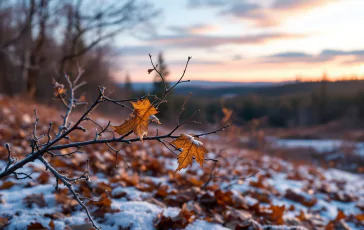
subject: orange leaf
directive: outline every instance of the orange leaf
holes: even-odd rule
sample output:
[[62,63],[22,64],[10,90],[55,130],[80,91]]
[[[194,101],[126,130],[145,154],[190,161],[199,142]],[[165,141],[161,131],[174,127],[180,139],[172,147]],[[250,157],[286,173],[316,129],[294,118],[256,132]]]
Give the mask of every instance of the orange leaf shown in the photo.
[[284,205],[280,206],[271,205],[269,208],[272,212],[270,218],[275,221],[280,225],[284,224],[283,215],[285,210],[285,206]]
[[296,216],[299,220],[304,221],[307,219],[305,213],[301,210],[300,209],[300,214],[297,216]]
[[160,123],[157,117],[154,115],[158,113],[158,112],[154,106],[152,105],[148,99],[143,99],[145,100],[139,100],[136,102],[131,102],[134,108],[134,110],[129,119],[125,121],[122,125],[118,126],[112,126],[115,132],[116,132],[121,135],[123,135],[127,133],[132,130],[134,133],[136,135],[142,140],[144,136],[147,136],[149,122],[152,121],[156,122],[156,123],[160,124]]
[[233,194],[231,191],[224,192],[220,190],[216,190],[218,191],[215,191],[215,196],[218,204],[224,206],[228,205],[231,206],[235,203],[234,202],[232,198]]
[[55,229],[55,225],[53,220],[52,219],[49,223],[49,226],[51,230],[54,230]]
[[346,216],[343,211],[339,209],[337,215],[335,219],[335,221],[340,221],[342,219],[346,218]]
[[53,79],[52,84],[53,82],[54,96],[58,96],[62,95],[66,93],[66,88],[65,90],[64,85],[59,83]]
[[224,124],[228,122],[228,120],[229,122],[232,116],[233,112],[232,110],[227,108],[223,108],[222,111],[224,115],[223,120],[222,118],[222,123]]
[[0,217],[0,229],[2,229],[9,224],[9,219],[7,218]]
[[203,145],[203,143],[199,141],[195,140],[193,136],[186,134],[181,134],[177,139],[171,142],[176,148],[182,148],[182,152],[177,156],[179,166],[178,167],[175,171],[176,172],[187,167],[190,163],[192,166],[192,160],[195,156],[195,160],[199,163],[201,167],[203,167],[204,155],[205,154],[209,152]]
[[113,126],[111,127],[115,130],[113,131],[116,132],[121,135],[124,135],[125,134],[134,128],[135,124],[135,120],[134,118],[136,117],[133,117],[125,121],[122,125],[118,126]]
[[335,226],[333,222],[331,221],[326,225],[325,230],[335,230]]
[[41,229],[45,229],[43,225],[37,222],[33,223],[30,223],[27,227],[28,230]]
[[362,221],[364,221],[364,214],[360,214],[355,216],[357,220]]
[[10,181],[7,181],[3,182],[4,183],[0,186],[0,190],[4,189],[8,189],[12,187],[13,185],[14,187],[14,183]]

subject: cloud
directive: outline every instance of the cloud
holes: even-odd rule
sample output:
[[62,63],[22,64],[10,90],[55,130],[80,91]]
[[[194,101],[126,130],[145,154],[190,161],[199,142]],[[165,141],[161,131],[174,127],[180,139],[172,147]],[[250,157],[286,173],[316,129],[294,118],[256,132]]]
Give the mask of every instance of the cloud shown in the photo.
[[216,47],[221,45],[232,44],[244,45],[253,44],[263,44],[271,41],[285,39],[292,39],[301,38],[305,36],[300,34],[280,33],[262,33],[262,34],[239,36],[217,36],[195,35],[186,35],[182,34],[180,35],[160,36],[156,36],[148,40],[155,44],[177,47],[200,48],[207,48]]
[[265,20],[267,18],[263,8],[258,4],[246,2],[242,1],[237,3],[231,4],[227,8],[220,11],[220,14],[224,15],[228,15],[241,19],[261,20]]
[[325,55],[342,56],[352,55],[359,56],[364,56],[364,50],[356,50],[348,51],[336,50],[326,49],[321,52],[321,55]]
[[269,6],[263,6],[255,2],[246,0],[232,1],[205,0],[205,1],[189,0],[189,7],[194,6],[194,8],[210,7],[220,8],[220,15],[229,16],[242,20],[254,23],[256,25],[262,27],[269,27],[276,26],[280,24],[290,18],[296,16],[301,13],[305,13],[312,9],[320,7],[337,2],[342,0],[276,0]]
[[181,27],[183,26],[170,26],[168,29],[179,34],[201,34],[213,31],[216,31],[219,27],[215,25],[203,24],[196,24],[196,25]]
[[[211,65],[212,66],[217,65],[221,65],[226,63],[226,62],[215,60],[194,59],[193,62],[190,63],[190,65],[197,66],[207,66]],[[186,65],[187,60],[185,59],[181,60],[174,60],[166,61],[166,65],[169,66],[182,66]],[[150,61],[148,60],[138,60],[140,61],[136,61],[136,65],[141,66],[150,66]]]
[[238,54],[235,54],[232,58],[233,61],[238,61],[243,59],[242,55]]
[[254,3],[250,3],[242,1],[242,2],[231,4],[227,10],[224,12],[229,13],[237,17],[253,16],[254,18],[254,13],[263,8],[259,5]]
[[188,7],[191,8],[209,7],[218,7],[223,6],[227,4],[227,0],[189,0],[188,3]]
[[343,57],[347,59],[343,61],[342,60],[341,64],[357,63],[364,60],[364,50],[350,50],[352,51],[335,50],[325,49],[327,50],[322,50],[319,54],[315,55],[305,53],[301,52],[284,52],[278,53],[261,58],[261,63],[320,63],[335,60],[336,58]]
[[[200,59],[192,61],[193,65],[202,65],[206,66],[211,65],[220,65],[226,63],[222,61],[207,60]],[[166,64],[173,65],[182,66],[186,64],[186,60],[174,60],[176,61],[171,61]]]
[[113,49],[113,52],[118,56],[122,55],[123,56],[140,56],[144,55],[146,56],[150,53],[155,53],[155,52],[160,50],[160,48],[156,46],[142,45],[138,46],[131,46],[117,47]]
[[312,56],[302,52],[284,52],[280,53],[274,54],[268,57],[279,58],[297,58],[308,57],[312,57]]
[[295,1],[289,0],[278,0],[276,1],[275,1],[272,7],[273,9],[288,10],[300,10],[314,8],[318,7],[334,2],[333,0],[293,0]]

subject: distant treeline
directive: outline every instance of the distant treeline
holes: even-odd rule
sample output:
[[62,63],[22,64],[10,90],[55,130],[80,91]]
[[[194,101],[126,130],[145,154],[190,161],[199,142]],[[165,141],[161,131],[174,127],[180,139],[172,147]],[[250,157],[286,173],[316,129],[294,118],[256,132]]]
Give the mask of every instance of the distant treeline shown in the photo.
[[[267,125],[277,127],[309,126],[313,125],[324,124],[334,120],[342,119],[346,119],[354,124],[364,119],[364,81],[360,80],[341,81],[331,82],[324,79],[323,81],[309,82],[300,82],[278,86],[264,87],[236,87],[192,90],[192,95],[185,107],[185,115],[192,114],[197,108],[201,110],[197,118],[208,123],[220,123],[224,116],[222,108],[227,108],[232,110],[233,114],[231,122],[237,125],[244,125],[254,119],[259,118],[266,117]],[[178,94],[169,99],[169,104],[173,104],[173,111],[177,113],[183,102],[185,97],[181,91],[186,91],[184,95],[188,93],[187,87],[179,89]],[[170,118],[174,119],[174,116],[166,116],[164,120]]]

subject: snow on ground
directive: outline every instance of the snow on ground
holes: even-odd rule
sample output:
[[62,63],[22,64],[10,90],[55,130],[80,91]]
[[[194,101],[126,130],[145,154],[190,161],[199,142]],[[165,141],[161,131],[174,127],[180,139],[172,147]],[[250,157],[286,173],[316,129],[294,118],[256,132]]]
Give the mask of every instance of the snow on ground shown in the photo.
[[337,151],[338,150],[347,146],[352,146],[354,149],[353,153],[357,154],[364,157],[364,143],[362,142],[354,142],[339,140],[319,140],[287,139],[280,139],[276,140],[273,140],[272,143],[277,146],[279,147],[290,148],[310,148],[320,153]]
[[[364,201],[364,182],[362,175],[354,174],[335,169],[326,170],[319,168],[313,169],[309,166],[304,165],[297,168],[287,162],[279,159],[266,156],[260,158],[259,167],[260,172],[254,177],[235,183],[231,181],[225,181],[218,183],[223,191],[232,191],[235,196],[241,196],[248,207],[252,207],[259,203],[262,208],[268,208],[273,205],[286,207],[283,217],[287,220],[296,218],[302,210],[306,217],[319,215],[319,219],[324,226],[336,218],[340,209],[347,216],[359,215],[362,211],[358,206],[358,201]],[[161,212],[164,217],[177,217],[181,211],[181,207],[171,207],[161,199],[162,204],[149,202],[151,198],[156,197],[154,192],[149,192],[134,186],[127,186],[115,182],[111,184],[113,188],[110,194],[112,198],[111,210],[118,210],[114,212],[106,212],[103,218],[95,218],[102,229],[128,228],[135,229],[155,229],[155,222]],[[52,219],[50,215],[55,212],[62,212],[62,206],[55,200],[54,184],[38,184],[26,179],[7,189],[0,189],[1,204],[0,208],[0,216],[11,216],[10,223],[5,229],[24,229],[33,221],[47,227]],[[70,214],[62,220],[58,219],[53,220],[55,229],[62,229],[66,226],[79,225],[87,222],[86,214],[77,206]],[[186,229],[226,229],[220,224],[207,221],[202,215],[187,225]],[[170,186],[169,192],[173,191],[173,184],[166,175],[162,177],[144,176],[143,180],[162,186]],[[30,206],[24,201],[33,194],[41,195],[44,199],[46,206],[38,205],[36,199]],[[192,168],[180,174],[182,176],[192,172],[202,171],[196,163]],[[356,222],[348,222],[353,229],[360,229]],[[96,179],[93,183],[105,183],[104,175],[100,180]],[[219,173],[224,174],[228,172],[230,168],[222,168]],[[166,168],[172,158],[164,161]],[[236,154],[240,150],[234,150],[230,154]],[[244,152],[239,157],[248,157]],[[240,166],[241,169],[250,167]],[[348,195],[352,198],[344,198]],[[0,185],[4,185],[4,180]],[[224,189],[229,185],[229,189]]]
[[[159,142],[149,142],[128,144],[115,144],[114,148],[121,149],[120,153],[130,165],[130,170],[121,159],[115,160],[115,155],[104,145],[96,145],[83,148],[84,153],[62,158],[44,156],[59,171],[72,177],[82,175],[86,167],[86,159],[89,163],[91,182],[81,182],[74,185],[75,189],[82,197],[91,198],[96,201],[83,200],[99,227],[106,230],[123,228],[142,229],[184,228],[189,229],[236,229],[250,227],[254,229],[289,229],[290,227],[298,229],[333,229],[348,226],[352,229],[364,229],[364,176],[335,169],[326,169],[312,164],[290,161],[275,157],[266,152],[239,148],[232,144],[223,145],[219,143],[223,136],[214,135],[209,138],[199,138],[210,151],[205,158],[217,159],[218,162],[206,160],[202,169],[195,161],[190,167],[175,173],[177,162],[176,155],[167,150]],[[87,215],[75,201],[64,186],[60,184],[60,190],[56,192],[54,178],[38,160],[20,170],[24,172],[32,172],[33,179],[15,180],[12,176],[0,181],[0,229],[23,229],[32,228],[61,229],[83,225],[89,226]],[[5,142],[12,142],[13,155],[20,158],[30,151],[29,143],[25,141],[28,130],[32,125],[32,120],[18,107],[3,107],[0,112],[8,114],[0,129],[0,146],[4,146]],[[5,148],[0,147],[0,169],[6,167],[7,154]],[[48,130],[46,117],[41,117],[41,121],[46,120],[39,128],[39,132]],[[94,135],[72,137],[80,141],[93,139]],[[38,114],[47,114],[48,108]],[[321,146],[318,142],[312,146]],[[281,227],[271,227],[277,225]]]

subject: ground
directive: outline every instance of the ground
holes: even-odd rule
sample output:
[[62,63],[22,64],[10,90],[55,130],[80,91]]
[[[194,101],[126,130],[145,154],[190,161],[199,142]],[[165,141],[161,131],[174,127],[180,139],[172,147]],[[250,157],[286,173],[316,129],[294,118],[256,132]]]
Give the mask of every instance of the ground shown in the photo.
[[[84,197],[91,198],[95,201],[84,200],[97,224],[103,229],[281,229],[364,229],[364,184],[363,175],[315,164],[309,160],[302,161],[295,158],[278,157],[268,149],[259,150],[243,147],[235,139],[223,134],[214,134],[199,139],[209,151],[206,158],[218,160],[218,162],[208,160],[204,162],[203,168],[196,162],[185,170],[174,173],[177,166],[177,156],[156,141],[147,141],[130,144],[113,144],[114,148],[118,149],[130,168],[105,145],[95,145],[82,148],[83,153],[78,153],[68,157],[55,157],[45,156],[54,167],[62,173],[71,176],[79,176],[85,171],[87,159],[90,163],[90,181],[76,183],[76,190]],[[17,180],[11,176],[0,181],[0,229],[89,229],[90,225],[86,214],[72,197],[65,186],[60,185],[58,191],[55,190],[56,181],[41,162],[36,161],[19,170],[23,172],[32,172],[32,179]],[[30,153],[28,129],[32,129],[34,120],[32,103],[5,98],[0,100],[0,170],[6,166],[7,152],[4,147],[5,143],[10,143],[14,155],[20,159]],[[43,105],[36,105],[40,120],[37,133],[46,133],[49,121],[60,122],[60,112]],[[80,141],[94,138],[94,132],[84,133],[80,131],[71,139]],[[104,125],[108,122],[107,118],[93,113],[95,120]],[[300,154],[294,149],[289,149],[291,155]],[[152,127],[149,133],[154,133],[156,128]],[[159,128],[159,132],[167,132],[167,130]],[[61,150],[62,155],[69,152]],[[186,133],[198,132],[190,130]],[[85,123],[85,127],[92,126]],[[104,137],[112,134],[106,133]]]

